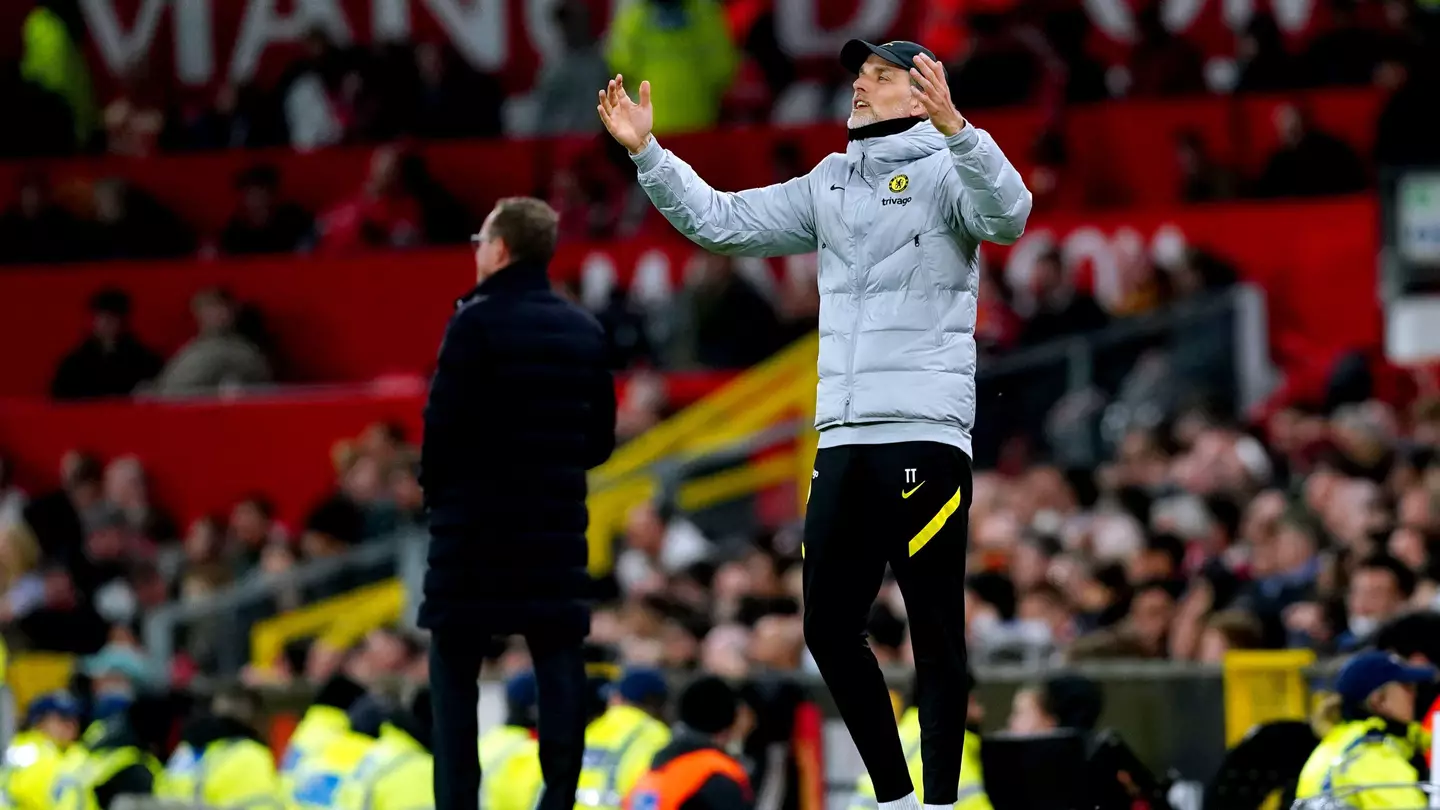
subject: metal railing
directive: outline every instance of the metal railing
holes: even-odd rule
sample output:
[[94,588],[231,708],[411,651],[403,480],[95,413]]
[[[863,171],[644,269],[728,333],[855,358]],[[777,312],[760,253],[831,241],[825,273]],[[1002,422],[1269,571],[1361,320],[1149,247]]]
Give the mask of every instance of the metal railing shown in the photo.
[[1092,466],[1103,458],[1130,426],[1152,426],[1166,413],[1200,398],[1237,414],[1261,402],[1272,391],[1278,376],[1269,358],[1264,292],[1250,285],[1239,285],[1150,314],[1119,320],[1106,328],[980,361],[978,374],[976,431],[973,437],[977,467],[993,467],[1007,441],[1017,437],[1027,438],[1033,446],[1049,449],[1058,462],[1075,467]]
[[[180,645],[180,635],[201,636],[214,647],[216,671],[223,674],[238,672],[249,659],[249,636],[252,625],[283,612],[273,607],[277,600],[291,594],[327,590],[338,582],[348,579],[355,585],[384,580],[417,566],[414,558],[416,541],[425,535],[415,529],[407,529],[393,535],[366,542],[341,556],[304,563],[283,574],[269,575],[255,571],[230,587],[200,600],[173,602],[147,613],[143,625],[143,639],[148,652],[158,660],[170,660]],[[418,563],[423,569],[423,556]]]

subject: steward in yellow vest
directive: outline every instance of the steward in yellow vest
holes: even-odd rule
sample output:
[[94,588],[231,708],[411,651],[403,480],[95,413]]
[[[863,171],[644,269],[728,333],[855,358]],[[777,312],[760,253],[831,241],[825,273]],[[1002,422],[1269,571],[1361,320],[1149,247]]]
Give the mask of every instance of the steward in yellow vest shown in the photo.
[[535,730],[537,723],[537,684],[533,672],[527,671],[513,676],[505,683],[506,717],[505,723],[481,734],[477,745],[482,775],[480,805],[487,810],[508,807],[512,810],[526,810],[533,802],[533,798],[515,801],[511,798],[522,794],[527,796],[541,784]]
[[[126,712],[109,716],[99,727],[94,724],[87,731],[85,744],[72,745],[65,753],[54,783],[54,807],[58,810],[105,810],[119,795],[151,795],[162,770],[161,765],[135,731],[134,720]],[[142,707],[153,710],[157,707]]]
[[74,697],[65,692],[52,692],[37,698],[29,707],[27,729],[15,735],[6,750],[3,764],[0,768],[0,808],[11,810],[48,810],[52,805],[55,784],[66,750],[78,740],[80,705]]
[[273,755],[255,727],[262,710],[258,695],[250,689],[237,687],[220,692],[214,699],[209,713],[187,724],[182,733],[182,740],[168,762],[155,790],[158,797],[192,803],[214,809],[282,810],[281,792]]
[[365,693],[364,688],[344,675],[336,675],[326,682],[295,728],[281,757],[279,771],[283,790],[288,795],[293,791],[293,775],[306,759],[315,756],[326,741],[352,730],[347,712]]
[[336,806],[341,810],[433,810],[435,802],[433,790],[434,762],[429,748],[433,721],[429,692],[426,688],[416,694],[409,707],[396,710],[381,726],[377,740],[341,788]]
[[625,672],[614,688],[606,711],[586,727],[583,765],[576,797],[576,810],[620,810],[625,797],[650,767],[655,754],[671,741],[670,728],[658,718],[663,712],[668,695],[668,687],[661,671],[649,668],[635,668]]
[[[1336,677],[1336,696],[1321,708],[1316,725],[1322,740],[1303,767],[1297,786],[1296,798],[1302,800],[1339,792],[1344,805],[1359,810],[1427,806],[1428,798],[1417,786],[1419,771],[1415,763],[1420,752],[1429,747],[1429,735],[1415,720],[1416,684],[1435,680],[1438,672],[1430,666],[1408,666],[1394,656],[1377,650],[1357,654],[1343,665]],[[1366,790],[1367,786],[1402,785],[1410,786]]]

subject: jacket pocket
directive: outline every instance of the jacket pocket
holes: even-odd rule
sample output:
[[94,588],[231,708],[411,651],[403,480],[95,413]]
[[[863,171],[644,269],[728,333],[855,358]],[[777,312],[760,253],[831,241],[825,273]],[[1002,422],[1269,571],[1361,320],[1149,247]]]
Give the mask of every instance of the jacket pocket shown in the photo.
[[925,298],[930,314],[932,322],[933,341],[936,347],[943,346],[944,334],[942,318],[942,312],[939,301],[940,289],[928,264],[925,250],[921,235],[917,233],[913,238],[913,243],[916,249],[919,276],[927,286],[925,290]]

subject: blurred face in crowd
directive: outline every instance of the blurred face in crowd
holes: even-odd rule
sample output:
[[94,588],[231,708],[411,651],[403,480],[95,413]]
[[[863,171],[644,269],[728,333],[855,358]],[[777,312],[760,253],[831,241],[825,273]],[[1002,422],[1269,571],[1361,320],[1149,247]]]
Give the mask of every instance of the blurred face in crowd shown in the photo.
[[769,615],[764,617],[757,622],[750,642],[748,654],[751,661],[762,667],[780,670],[790,670],[799,666],[804,643],[801,619],[796,616]]
[[664,666],[683,669],[688,668],[694,664],[699,654],[700,646],[698,639],[680,623],[672,621],[665,624],[661,632],[661,662]]
[[394,632],[387,630],[376,630],[367,635],[357,655],[356,667],[371,678],[400,673],[409,662],[408,651],[402,639]]
[[183,545],[186,560],[192,563],[200,563],[212,561],[219,556],[222,543],[219,526],[213,518],[203,517],[192,522],[186,534]]
[[1383,568],[1359,568],[1352,576],[1350,589],[1347,595],[1347,605],[1350,615],[1351,631],[1359,635],[1367,635],[1374,627],[1398,613],[1404,606],[1404,597],[1393,572]]
[[1222,631],[1213,627],[1208,627],[1202,632],[1197,655],[1197,659],[1200,663],[1209,664],[1218,664],[1223,663],[1226,654],[1230,649],[1229,640]]
[[251,499],[238,503],[232,512],[230,520],[230,532],[235,539],[249,548],[258,548],[269,539],[270,521],[261,505]]
[[1402,496],[1398,508],[1398,521],[1401,526],[1422,530],[1433,529],[1437,528],[1435,518],[1435,498],[1424,488],[1417,487],[1409,490]]
[[727,678],[743,678],[748,674],[749,668],[746,656],[749,639],[749,634],[744,627],[737,625],[723,625],[712,630],[705,638],[701,653],[701,669],[711,674]]
[[1415,721],[1416,686],[1413,684],[1389,683],[1379,689],[1368,698],[1367,702],[1374,714],[1402,723],[1409,723]]
[[1024,542],[1017,547],[1011,563],[1010,576],[1017,590],[1023,592],[1046,580],[1050,561],[1043,551],[1034,542]]
[[105,344],[114,344],[125,331],[125,318],[118,313],[106,311],[95,311],[92,316],[92,330],[95,337]]
[[1149,588],[1137,594],[1132,604],[1129,620],[1131,628],[1139,639],[1149,648],[1158,651],[1164,642],[1175,614],[1175,600],[1162,588]]
[[77,720],[57,713],[50,713],[41,718],[36,725],[36,729],[62,747],[68,746],[76,741],[79,736],[79,725]]
[[144,471],[138,459],[132,456],[127,456],[112,461],[106,468],[104,479],[105,497],[113,503],[126,509],[145,506],[147,499]]
[[487,217],[480,230],[473,239],[478,280],[483,281],[510,264],[512,260],[507,245],[494,233],[493,224],[496,214],[493,210]]
[[294,552],[287,544],[279,542],[265,544],[260,559],[260,568],[263,573],[271,575],[280,575],[288,572],[294,567],[296,560]]
[[1288,572],[1298,570],[1310,562],[1315,554],[1316,547],[1314,539],[1307,530],[1292,524],[1284,523],[1275,536],[1275,564],[1278,572]]
[[390,484],[392,498],[400,508],[407,510],[418,510],[423,507],[424,499],[424,493],[413,470],[407,467],[402,467],[394,470],[391,474]]
[[1037,734],[1052,731],[1057,727],[1055,719],[1045,710],[1041,693],[1039,689],[1031,687],[1019,690],[1014,696],[1007,731],[1017,734]]
[[116,525],[108,525],[97,528],[86,537],[86,556],[94,560],[116,560],[124,554],[127,543],[127,536],[123,527]]
[[206,292],[197,296],[193,308],[200,333],[206,335],[223,334],[232,330],[235,314],[232,305],[220,294],[213,292]]
[[1303,119],[1298,109],[1292,105],[1282,105],[1274,111],[1274,123],[1277,134],[1281,143],[1288,147],[1293,147],[1299,144],[1305,135],[1305,128]]
[[922,116],[923,106],[911,91],[911,78],[907,70],[873,55],[865,61],[852,85],[852,110],[847,125],[852,129],[888,120]]
[[383,492],[384,478],[380,463],[373,457],[367,455],[357,458],[346,472],[343,482],[343,491],[357,503],[366,504],[379,500]]
[[1256,496],[1244,511],[1240,528],[1240,539],[1254,543],[1270,539],[1276,530],[1277,524],[1286,507],[1284,495],[1274,490],[1267,490]]
[[1131,581],[1136,582],[1154,579],[1169,579],[1177,573],[1174,569],[1173,560],[1164,550],[1146,548],[1142,550],[1132,558],[1128,567],[1128,577]]
[[1414,529],[1406,528],[1398,528],[1391,533],[1387,545],[1388,553],[1398,559],[1411,569],[1418,570],[1424,568],[1428,560],[1428,552],[1424,535]]
[[93,197],[95,219],[102,224],[117,224],[126,217],[124,194],[124,187],[117,181],[108,180],[97,183],[94,188]]
[[383,146],[376,149],[372,156],[367,184],[369,193],[375,196],[383,196],[391,194],[399,190],[400,172],[400,153],[395,147]]
[[265,183],[250,183],[241,190],[241,211],[244,218],[248,223],[258,226],[270,221],[274,206],[274,190]]
[[663,546],[665,527],[655,506],[648,501],[634,507],[627,516],[626,531],[626,544],[628,548],[637,550],[653,557],[659,554]]

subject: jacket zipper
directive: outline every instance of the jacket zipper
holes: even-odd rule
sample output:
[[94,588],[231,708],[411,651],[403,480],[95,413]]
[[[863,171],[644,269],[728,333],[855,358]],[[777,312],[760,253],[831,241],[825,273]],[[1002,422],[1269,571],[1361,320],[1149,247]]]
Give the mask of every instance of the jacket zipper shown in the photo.
[[[852,253],[856,272],[853,281],[856,299],[856,312],[850,336],[850,345],[848,355],[846,383],[846,392],[843,412],[842,423],[847,424],[851,421],[853,390],[854,368],[863,313],[864,297],[863,261],[860,255],[860,239],[856,227],[852,227]],[[867,153],[863,148],[860,169],[862,181],[869,185],[864,173],[866,163]]]
[[938,298],[940,291],[938,285],[934,284],[925,261],[925,256],[921,241],[920,234],[917,233],[913,238],[914,245],[917,250],[917,261],[922,277],[927,281],[927,291],[926,298],[932,318],[935,324],[935,337],[934,341],[937,348],[943,346],[944,338],[943,326]]

